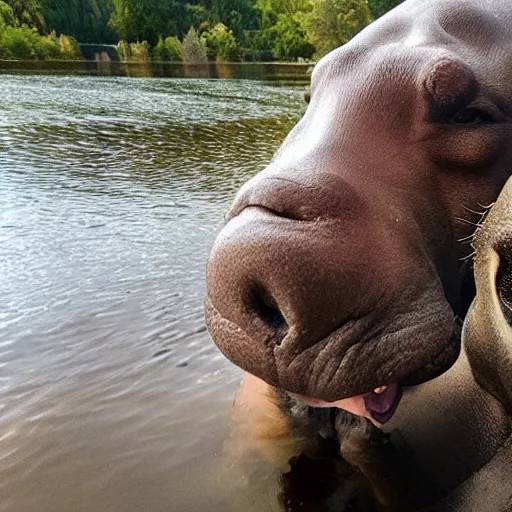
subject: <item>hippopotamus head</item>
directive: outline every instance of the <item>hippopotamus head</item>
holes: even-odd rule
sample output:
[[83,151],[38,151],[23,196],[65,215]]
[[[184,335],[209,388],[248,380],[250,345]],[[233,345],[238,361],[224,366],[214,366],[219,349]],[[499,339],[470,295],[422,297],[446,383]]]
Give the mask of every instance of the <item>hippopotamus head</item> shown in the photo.
[[476,253],[475,260],[475,276],[477,293],[464,325],[464,339],[465,347],[473,373],[478,383],[497,398],[505,407],[508,413],[512,415],[512,177],[506,185],[482,226],[475,234],[474,245]]
[[289,134],[268,167],[242,187],[226,217],[227,223],[214,244],[207,270],[206,321],[211,334],[221,351],[234,363],[270,384],[301,396],[311,405],[337,405],[384,422],[391,416],[399,400],[401,386],[416,384],[438,376],[454,363],[460,348],[459,321],[465,314],[473,293],[463,261],[472,248],[463,240],[471,235],[480,216],[473,213],[495,200],[512,169],[512,56],[510,52],[512,17],[507,0],[496,1],[493,12],[487,12],[476,2],[409,0],[361,32],[351,42],[329,54],[316,65],[311,80],[311,100],[304,115]]

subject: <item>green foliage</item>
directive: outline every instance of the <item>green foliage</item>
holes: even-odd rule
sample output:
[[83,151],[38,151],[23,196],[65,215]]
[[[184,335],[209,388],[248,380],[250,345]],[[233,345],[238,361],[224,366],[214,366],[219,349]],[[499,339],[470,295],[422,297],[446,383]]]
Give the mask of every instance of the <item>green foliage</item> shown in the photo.
[[19,27],[7,26],[0,32],[0,59],[31,60],[57,59],[62,60],[80,60],[81,56],[78,44],[73,38],[65,36],[57,37],[55,33],[45,36],[41,36],[35,28],[29,28],[25,25]]
[[[218,60],[256,59],[261,60],[275,59],[284,60],[310,59],[313,54],[320,56],[345,43],[372,20],[398,4],[402,0],[0,0],[0,35],[7,30],[1,55],[23,55],[27,58],[67,58],[70,54],[77,56],[76,42],[100,44],[120,42],[118,46],[121,59],[144,61],[151,59],[168,61],[205,62],[207,57]],[[56,42],[57,36],[67,33],[74,38],[65,43]],[[43,40],[35,39],[46,33],[50,39]],[[36,32],[27,32],[28,27],[35,28]]]
[[190,27],[182,42],[182,49],[183,61],[186,63],[207,64],[206,44],[193,27]]
[[190,26],[197,27],[201,31],[210,27],[213,22],[211,19],[213,14],[202,5],[195,5],[187,4],[186,6],[188,18],[190,22],[189,28]]
[[159,37],[176,36],[183,37],[191,26],[198,28],[204,23],[211,27],[221,23],[231,28],[235,38],[241,38],[244,30],[260,28],[260,12],[254,4],[254,0],[192,0],[191,4],[185,0],[111,0],[113,4],[113,9],[110,25],[121,39],[131,42],[138,40],[148,40],[150,44],[157,45]]
[[4,0],[11,8],[13,12],[15,21],[14,26],[20,25],[24,24],[31,27],[35,27],[40,32],[44,32],[46,29],[46,24],[43,13],[43,8],[40,0]]
[[256,4],[262,13],[264,28],[274,25],[277,21],[279,15],[285,15],[289,18],[294,18],[299,13],[303,13],[311,11],[312,6],[310,0],[256,0]]
[[240,40],[243,36],[243,30],[255,30],[260,28],[261,22],[261,15],[260,11],[253,2],[253,0],[214,0],[213,4],[216,17],[213,21],[213,25],[219,22],[229,27],[232,31],[236,39]]
[[368,0],[368,4],[371,12],[374,17],[377,18],[383,15],[404,1],[402,0]]
[[42,4],[44,9],[44,14],[48,25],[58,33],[63,33],[71,35],[81,42],[86,43],[103,43],[108,44],[118,42],[113,30],[108,25],[113,9],[113,5],[112,0],[42,0]]
[[[70,60],[82,60],[82,57],[79,44],[75,38],[67,35],[62,34],[58,37],[58,41],[60,52],[59,59]],[[52,37],[55,37],[55,32],[53,32]]]
[[307,38],[306,34],[299,23],[289,16],[284,15],[280,15],[277,23],[268,31],[273,33],[273,38],[272,53],[280,60],[296,60],[300,58],[308,59],[312,57],[315,51],[315,47]]
[[157,44],[153,50],[152,55],[152,59],[156,61],[169,61],[174,62],[183,60],[181,43],[176,36],[171,36],[164,39],[160,37]]
[[150,60],[151,54],[150,50],[150,46],[146,40],[141,42],[131,43],[130,47],[131,53],[131,60],[143,62],[146,62]]
[[130,43],[127,42],[123,40],[121,40],[116,47],[117,52],[121,61],[127,61],[130,54]]
[[0,0],[0,30],[7,25],[14,26],[16,23],[13,10],[8,4]]
[[234,61],[238,60],[238,52],[237,43],[232,31],[227,28],[224,24],[218,23],[211,29],[205,32],[202,36],[207,49],[207,54],[212,58],[219,61]]
[[121,40],[116,47],[120,60],[130,62],[149,62],[151,53],[150,50],[150,46],[147,41],[131,43]]
[[262,29],[257,33],[251,34],[250,45],[261,51],[270,51],[274,57],[280,60],[296,60],[300,58],[310,58],[315,50],[314,45],[309,40],[300,20],[312,10],[311,0],[256,0],[256,4],[262,13]]
[[171,35],[183,35],[190,25],[190,13],[187,9],[185,2],[177,0],[113,0],[113,13],[110,21],[110,25],[122,40],[131,41],[147,40],[151,45],[156,45],[159,37]]
[[373,20],[370,11],[367,0],[312,0],[312,12],[303,18],[303,23],[309,39],[315,46],[319,57],[323,55],[347,42]]

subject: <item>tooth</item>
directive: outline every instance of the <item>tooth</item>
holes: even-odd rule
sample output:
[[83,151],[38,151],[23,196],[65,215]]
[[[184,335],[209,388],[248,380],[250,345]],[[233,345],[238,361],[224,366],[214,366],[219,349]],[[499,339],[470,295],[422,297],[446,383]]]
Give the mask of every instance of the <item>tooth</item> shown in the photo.
[[387,386],[381,386],[377,388],[374,391],[374,393],[379,394],[383,393],[387,388]]

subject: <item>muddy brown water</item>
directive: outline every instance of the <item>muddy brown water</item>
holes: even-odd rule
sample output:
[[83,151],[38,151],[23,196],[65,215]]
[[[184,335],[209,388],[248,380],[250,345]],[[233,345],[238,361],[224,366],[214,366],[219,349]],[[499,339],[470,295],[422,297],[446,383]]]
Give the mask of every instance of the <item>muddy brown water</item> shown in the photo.
[[276,478],[260,466],[248,472],[231,461],[226,445],[230,438],[231,403],[241,375],[214,347],[204,327],[205,262],[213,240],[222,224],[222,216],[239,186],[266,165],[278,145],[303,112],[304,84],[282,86],[256,80],[209,80],[1,74],[0,81],[0,511],[5,512],[278,511]]

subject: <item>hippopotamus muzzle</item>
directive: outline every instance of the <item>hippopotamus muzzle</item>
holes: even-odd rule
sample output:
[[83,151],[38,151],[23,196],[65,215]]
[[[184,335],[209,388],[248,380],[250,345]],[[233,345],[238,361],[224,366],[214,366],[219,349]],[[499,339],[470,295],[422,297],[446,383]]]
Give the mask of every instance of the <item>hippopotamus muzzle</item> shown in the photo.
[[418,241],[421,237],[413,223],[402,229],[403,214],[394,207],[385,205],[385,195],[367,201],[336,174],[317,173],[315,185],[297,170],[291,178],[288,173],[268,171],[244,188],[227,216],[228,223],[217,239],[210,258],[206,305],[208,328],[221,351],[236,364],[273,385],[300,395],[330,402],[367,393],[379,387],[395,383],[410,385],[438,376],[453,363],[459,351],[460,329],[445,295],[435,267]]
[[[489,44],[489,35],[480,30],[467,45],[468,30],[457,26],[457,16],[471,24],[483,14],[468,3],[434,2],[439,16],[432,17],[422,1],[412,0],[365,29],[349,43],[318,62],[312,75],[311,100],[303,117],[288,136],[267,168],[242,187],[226,217],[227,223],[214,243],[207,270],[206,322],[215,343],[232,362],[268,383],[323,407],[351,397],[363,397],[366,409],[381,423],[388,419],[398,404],[401,387],[428,381],[446,371],[459,355],[461,322],[474,295],[471,266],[465,262],[471,251],[468,241],[479,219],[478,211],[496,199],[512,168],[512,131],[501,106],[512,98],[512,72],[507,86],[502,78],[506,57],[493,53],[493,62],[481,58],[478,44]],[[494,28],[492,44],[500,45],[499,30]],[[505,20],[503,31],[511,32]]]

